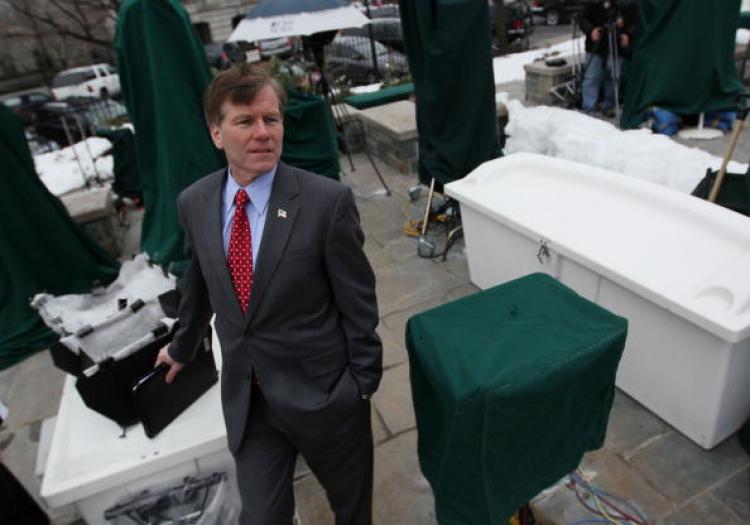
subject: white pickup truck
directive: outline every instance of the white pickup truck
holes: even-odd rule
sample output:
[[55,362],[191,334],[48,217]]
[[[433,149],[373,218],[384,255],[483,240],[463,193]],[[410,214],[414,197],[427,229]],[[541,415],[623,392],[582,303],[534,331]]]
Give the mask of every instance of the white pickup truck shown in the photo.
[[96,97],[107,98],[111,96],[119,95],[121,90],[119,76],[111,65],[104,63],[73,68],[62,71],[54,77],[51,90],[54,97],[58,100],[79,96],[84,97]]

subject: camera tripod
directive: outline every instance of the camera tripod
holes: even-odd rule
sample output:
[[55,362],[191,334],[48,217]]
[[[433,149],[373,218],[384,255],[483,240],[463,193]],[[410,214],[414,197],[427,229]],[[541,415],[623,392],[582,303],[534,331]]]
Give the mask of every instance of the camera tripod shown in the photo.
[[[608,17],[608,20],[603,29],[607,32],[608,46],[608,61],[610,74],[613,85],[613,91],[615,107],[615,120],[619,120],[620,114],[619,89],[620,75],[620,67],[619,46],[617,30],[617,11],[615,7]],[[605,62],[605,70],[607,65]]]
[[[573,55],[573,73],[571,79],[551,88],[551,94],[559,100],[563,106],[569,108],[580,107],[582,102],[582,93],[585,76],[597,51],[604,40],[600,39],[596,49],[589,53],[585,60],[583,58],[586,54],[583,48],[583,43],[579,41],[580,25],[577,14],[573,19],[572,29]],[[604,67],[609,70],[610,79],[613,84],[613,94],[615,106],[615,120],[619,118],[621,111],[619,99],[620,65],[617,25],[618,12],[615,2],[605,1],[605,6],[609,5],[608,10],[607,22],[603,25],[603,32],[606,32],[606,40],[608,47],[608,52]]]

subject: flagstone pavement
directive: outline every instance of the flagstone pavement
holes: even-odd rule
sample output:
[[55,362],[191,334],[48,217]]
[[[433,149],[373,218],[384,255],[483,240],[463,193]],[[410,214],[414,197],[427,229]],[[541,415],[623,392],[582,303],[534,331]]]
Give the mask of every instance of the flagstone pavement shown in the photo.
[[[403,234],[407,217],[418,217],[423,212],[426,192],[415,202],[408,201],[408,189],[418,184],[415,176],[404,175],[377,163],[394,193],[386,197],[364,154],[354,154],[356,171],[350,173],[348,161],[343,157],[341,164],[347,172],[342,181],[354,189],[366,238],[365,250],[376,273],[381,324],[378,330],[384,344],[384,373],[380,389],[372,400],[372,420],[375,443],[374,523],[384,525],[424,525],[436,523],[432,491],[420,472],[416,450],[417,434],[409,381],[409,364],[404,342],[404,326],[409,316],[479,290],[470,281],[463,241],[451,247],[446,260],[419,258],[416,239]],[[593,483],[638,505],[652,523],[688,525],[693,524],[750,525],[750,458],[734,436],[709,452],[701,449],[622,392],[617,392],[610,419],[606,443],[602,449],[586,454],[581,467],[594,475]],[[0,448],[5,462],[37,499],[40,483],[33,474],[42,420],[56,414],[64,374],[54,368],[47,352],[41,352],[0,373],[0,398],[11,408],[11,415],[0,434]],[[321,486],[301,462],[297,470],[295,490],[301,525],[318,525],[334,523]],[[564,485],[559,485],[532,502],[539,522],[563,525],[591,516]],[[137,252],[141,212],[131,211],[125,233],[125,255]],[[493,523],[506,523],[505,517],[498,515]],[[65,516],[58,516],[58,524],[66,521]]]

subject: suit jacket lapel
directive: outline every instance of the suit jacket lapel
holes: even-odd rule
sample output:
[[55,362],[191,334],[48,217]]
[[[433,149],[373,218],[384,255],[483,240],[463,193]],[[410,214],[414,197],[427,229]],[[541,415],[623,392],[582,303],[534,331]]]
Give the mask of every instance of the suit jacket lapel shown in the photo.
[[245,321],[236,296],[228,267],[224,250],[221,212],[222,214],[222,196],[226,174],[226,168],[212,175],[216,180],[205,193],[207,215],[203,223],[203,237],[208,245],[209,260],[212,268],[203,268],[203,273],[215,272],[220,284],[220,289],[223,299],[219,301],[221,305],[225,305],[229,317],[239,326],[243,326]]
[[251,294],[247,327],[256,317],[256,313],[261,300],[271,280],[286,246],[299,210],[299,204],[295,199],[299,192],[299,187],[294,174],[288,166],[279,162],[269,201],[259,257],[254,268],[253,288]]

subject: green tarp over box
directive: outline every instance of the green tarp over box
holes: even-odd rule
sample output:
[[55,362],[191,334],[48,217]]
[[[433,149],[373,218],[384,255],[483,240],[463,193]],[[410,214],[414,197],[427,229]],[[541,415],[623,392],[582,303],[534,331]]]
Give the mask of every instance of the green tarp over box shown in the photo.
[[287,104],[284,116],[284,137],[282,155],[282,160],[290,165],[339,181],[340,166],[336,139],[330,110],[325,100],[321,97],[295,91],[289,91]]
[[738,25],[740,0],[709,1],[705,0],[638,0],[639,16],[638,27],[624,95],[624,109],[621,121],[622,128],[634,128],[644,121],[649,107],[656,106],[681,115],[690,115],[719,110],[730,110],[736,106],[736,95],[744,90],[735,65],[735,36]]
[[419,179],[428,185],[434,177],[441,192],[442,185],[463,177],[483,162],[497,157],[500,153],[497,137],[497,124],[490,38],[489,10],[487,1],[469,0],[400,0],[400,13],[406,51],[415,90],[417,126],[419,135]]
[[44,324],[39,316],[28,304],[36,293],[44,291],[57,295],[90,292],[94,286],[107,284],[117,277],[119,265],[85,235],[70,217],[61,202],[47,190],[37,175],[26,141],[22,123],[7,107],[0,105],[0,202],[0,370],[12,365],[34,351],[41,350],[57,338]]
[[182,232],[179,226],[176,208],[176,196],[193,182],[224,165],[224,155],[213,146],[203,115],[202,96],[211,78],[204,49],[182,4],[177,0],[123,0],[118,16],[115,43],[118,70],[125,104],[135,129],[138,174],[141,181],[145,211],[142,228],[141,247],[153,261],[163,265],[184,259]]
[[412,82],[386,88],[373,92],[352,95],[344,99],[345,103],[360,110],[402,100],[408,99],[410,95],[414,92],[414,86]]
[[614,394],[615,376],[626,338],[627,321],[590,302],[546,274],[533,274],[421,313],[408,320],[406,335],[418,435],[418,452],[421,469],[433,488],[439,524],[501,524],[526,501],[577,467],[584,452],[602,446]]

